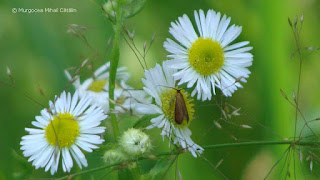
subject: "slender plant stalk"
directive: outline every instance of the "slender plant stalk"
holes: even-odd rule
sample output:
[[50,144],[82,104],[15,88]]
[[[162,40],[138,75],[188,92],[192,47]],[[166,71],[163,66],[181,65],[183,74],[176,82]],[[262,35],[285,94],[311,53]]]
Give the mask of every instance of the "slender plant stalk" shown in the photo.
[[282,145],[286,144],[293,145],[297,145],[310,146],[319,144],[318,142],[310,141],[297,141],[292,140],[288,141],[257,141],[247,142],[231,143],[219,144],[211,145],[201,146],[205,149],[215,149],[219,148],[236,147],[246,146],[259,145]]
[[[115,107],[114,100],[114,94],[115,84],[117,69],[119,62],[120,54],[119,43],[121,35],[122,27],[122,12],[121,8],[123,3],[122,0],[117,0],[116,17],[116,22],[114,26],[114,32],[115,32],[113,45],[111,61],[110,66],[109,90],[109,98],[113,101],[109,101],[109,105],[111,112],[113,111]],[[120,132],[117,120],[116,114],[112,113],[110,114],[111,118],[111,121],[114,133],[115,140],[117,141],[120,136]],[[131,173],[136,177],[140,177],[140,168],[138,167]],[[118,173],[118,179],[120,179],[120,170]]]
[[299,60],[299,74],[297,88],[296,102],[296,106],[295,121],[295,133],[294,137],[296,137],[297,122],[298,118],[299,99],[300,93],[301,76],[302,72],[302,61],[303,61],[301,53],[300,42],[299,38],[299,33],[296,32],[295,36],[296,44],[298,52]]
[[[232,143],[218,144],[201,146],[205,149],[216,149],[220,148],[239,147],[255,146],[260,145],[288,145],[292,146],[296,145],[303,146],[311,146],[320,145],[320,143],[316,141],[308,141],[302,140],[304,141],[297,141],[292,140],[288,141],[258,141],[246,142]],[[117,167],[126,164],[131,161],[124,161],[122,162],[116,163],[111,165],[107,165],[83,171],[69,175],[59,178],[57,178],[57,180],[70,179],[76,176],[94,172],[102,170],[109,168]],[[156,154],[155,157],[159,158],[159,157],[172,155],[176,155],[184,153],[184,151],[180,151],[174,150],[170,152],[164,152]],[[149,159],[149,157],[145,156],[134,160],[134,161],[138,161],[142,160]]]
[[[109,101],[109,105],[111,112],[113,111],[115,107],[114,100],[114,96],[115,82],[118,64],[120,55],[119,44],[120,39],[122,22],[121,21],[121,1],[119,0],[118,3],[116,11],[116,23],[114,26],[114,30],[115,34],[114,36],[112,52],[110,66],[109,88],[109,98],[113,101]],[[116,116],[114,113],[110,113],[113,130],[115,139],[116,139],[120,136],[120,132]]]

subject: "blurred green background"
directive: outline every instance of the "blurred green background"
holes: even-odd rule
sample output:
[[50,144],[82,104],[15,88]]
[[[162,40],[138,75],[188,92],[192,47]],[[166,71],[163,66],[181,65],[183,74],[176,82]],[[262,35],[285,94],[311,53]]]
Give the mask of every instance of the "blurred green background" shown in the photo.
[[[319,46],[320,34],[320,0],[195,0],[148,0],[143,10],[125,23],[130,30],[135,29],[135,39],[138,47],[142,49],[144,41],[149,41],[154,33],[156,33],[155,41],[147,57],[149,67],[153,67],[156,63],[166,59],[167,53],[163,47],[163,43],[166,38],[171,37],[168,32],[170,23],[185,13],[193,20],[193,11],[200,9],[206,10],[213,9],[231,17],[231,23],[243,26],[243,32],[236,41],[248,40],[253,48],[254,62],[250,69],[252,73],[243,89],[239,90],[227,101],[236,107],[241,107],[240,116],[229,121],[240,124],[249,124],[253,129],[243,129],[221,122],[224,128],[220,131],[212,122],[220,118],[220,110],[211,102],[201,103],[196,101],[196,118],[190,127],[193,133],[192,138],[195,142],[202,145],[233,142],[229,135],[233,135],[241,141],[266,140],[277,140],[293,137],[294,117],[294,110],[284,99],[279,92],[280,87],[290,96],[296,88],[298,73],[298,59],[289,57],[295,48],[293,36],[287,18],[303,13],[305,21],[303,27],[302,44],[306,46]],[[98,51],[99,56],[94,59],[96,67],[109,59],[102,57],[106,49],[106,43],[113,34],[112,28],[97,4],[89,0],[69,0],[65,1],[49,0],[1,0],[0,5],[0,81],[10,82],[6,74],[6,66],[10,67],[15,81],[16,87],[41,103],[46,105],[53,96],[60,93],[67,83],[63,72],[66,68],[79,65],[84,59],[93,57],[94,53],[84,42],[67,32],[67,24],[76,24],[87,27],[85,34],[91,46]],[[22,172],[30,167],[24,165],[13,155],[13,151],[21,155],[19,144],[22,136],[26,134],[24,127],[31,127],[31,123],[42,108],[22,95],[17,91],[10,88],[0,86],[0,179],[11,179],[23,177]],[[230,148],[214,150],[206,150],[203,156],[215,166],[220,160],[224,160],[218,168],[220,172],[231,179],[263,179],[273,165],[279,158],[286,146],[273,147],[265,146]],[[319,117],[320,97],[320,71],[319,54],[313,54],[304,62],[303,67],[301,93],[301,106],[303,111],[308,119]],[[183,179],[223,179],[219,172],[205,160],[201,158],[194,159],[190,154],[182,154],[178,160],[178,166]],[[144,75],[135,56],[126,43],[122,40],[120,50],[121,54],[120,64],[127,67],[132,75],[129,83],[136,88],[142,88],[140,80]],[[12,13],[12,8],[46,8],[44,7],[61,8],[77,8],[77,13]],[[148,131],[152,138],[155,152],[169,151],[168,142],[163,142],[159,135],[160,131],[156,129]],[[304,177],[308,179],[319,177],[317,169],[310,173],[307,165],[298,166],[298,177]],[[103,164],[101,160],[102,153],[97,152],[93,155],[88,155],[89,161],[89,169]],[[34,172],[27,178],[52,177],[41,169]],[[175,179],[174,166],[164,179]],[[38,87],[42,88],[46,97],[40,95]],[[276,174],[271,179],[285,178]],[[88,70],[84,70],[83,75],[89,74]],[[64,175],[60,171],[55,177]],[[151,166],[154,162],[145,163]],[[84,176],[84,180],[92,176]],[[75,91],[72,87],[68,91]],[[104,173],[99,171],[100,177]],[[280,164],[279,169],[284,165]],[[106,176],[110,178],[115,176]]]

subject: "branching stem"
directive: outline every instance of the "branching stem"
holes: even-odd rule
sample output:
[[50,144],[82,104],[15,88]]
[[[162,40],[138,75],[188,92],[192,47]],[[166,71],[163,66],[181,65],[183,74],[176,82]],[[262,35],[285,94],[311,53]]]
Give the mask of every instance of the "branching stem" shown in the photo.
[[[293,146],[297,145],[302,146],[311,146],[320,145],[320,143],[316,141],[303,141],[305,140],[297,141],[292,140],[288,141],[260,141],[244,142],[232,143],[218,144],[201,146],[205,149],[216,149],[220,148],[239,147],[254,146],[254,145],[258,146],[259,145],[288,145]],[[57,180],[70,179],[76,176],[94,172],[102,170],[119,166],[127,164],[131,161],[123,161],[125,162],[116,163],[111,165],[107,165],[87,170],[76,173],[59,178],[57,178]],[[180,151],[174,150],[171,152],[164,152],[156,154],[155,157],[159,158],[159,157],[172,155],[176,155],[184,153],[186,151]],[[132,161],[138,161],[148,159],[150,158],[148,156],[144,156],[139,158],[134,160]]]

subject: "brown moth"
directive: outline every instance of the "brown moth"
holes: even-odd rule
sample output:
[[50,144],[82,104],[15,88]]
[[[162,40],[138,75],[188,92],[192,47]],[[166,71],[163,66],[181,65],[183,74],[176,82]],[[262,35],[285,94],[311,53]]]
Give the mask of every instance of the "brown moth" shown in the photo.
[[186,105],[184,99],[183,94],[182,96],[181,90],[176,89],[177,91],[176,95],[175,110],[175,122],[180,125],[180,123],[181,125],[185,117],[187,120],[188,123],[189,121],[189,117]]

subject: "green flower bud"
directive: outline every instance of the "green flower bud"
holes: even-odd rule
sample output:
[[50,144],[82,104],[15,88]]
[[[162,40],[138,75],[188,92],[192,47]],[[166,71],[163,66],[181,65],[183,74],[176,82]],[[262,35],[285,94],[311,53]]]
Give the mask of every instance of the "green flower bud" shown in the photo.
[[104,153],[103,158],[104,162],[107,164],[113,164],[122,162],[126,160],[127,159],[125,154],[122,152],[121,151],[112,149],[113,150],[109,150]]

